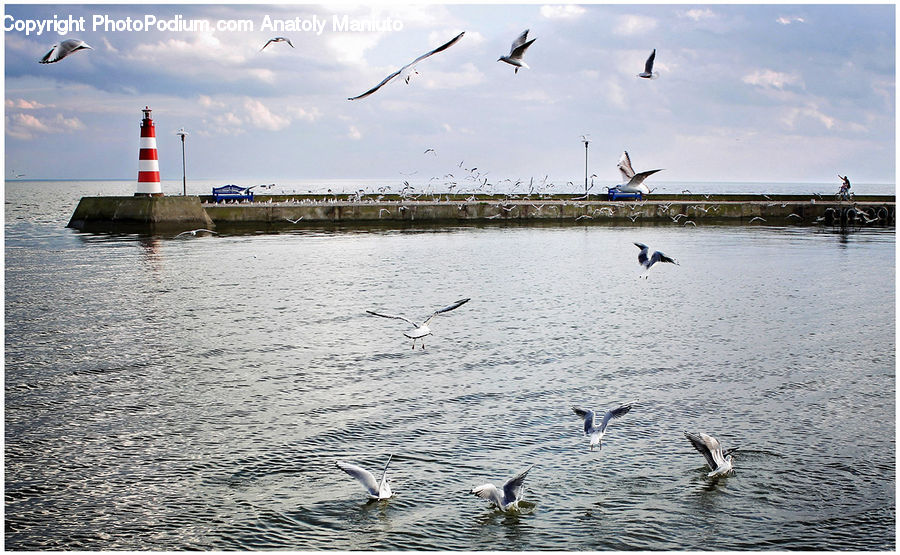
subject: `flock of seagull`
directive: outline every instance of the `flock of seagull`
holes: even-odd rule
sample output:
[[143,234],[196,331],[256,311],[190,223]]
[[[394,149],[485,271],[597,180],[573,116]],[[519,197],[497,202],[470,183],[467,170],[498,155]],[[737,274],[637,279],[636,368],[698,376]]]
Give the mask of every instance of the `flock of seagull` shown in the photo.
[[[387,76],[380,82],[368,90],[356,96],[347,98],[351,101],[363,99],[373,94],[398,77],[408,84],[412,76],[419,73],[416,69],[417,64],[434,55],[449,49],[463,38],[465,30],[445,43],[421,55]],[[650,189],[642,183],[647,177],[661,170],[657,169],[637,173],[633,170],[626,150],[619,161],[618,167],[625,181],[616,187],[620,192],[650,194]],[[525,53],[537,38],[528,38],[530,29],[525,29],[512,43],[508,54],[499,57],[497,61],[512,65],[516,74],[520,68],[529,69],[524,60]],[[56,63],[74,53],[93,48],[82,40],[76,39],[68,39],[55,44],[38,62],[43,64]],[[645,62],[644,70],[636,75],[641,78],[654,79],[658,77],[658,72],[652,71],[657,51],[655,47]],[[277,36],[270,39],[260,48],[260,53],[271,45],[283,43],[295,49],[289,37]]]
[[[517,509],[524,493],[524,480],[534,465],[509,479],[500,487],[487,483],[473,488],[470,492],[504,511]],[[723,450],[717,439],[704,433],[693,433],[685,431],[684,435],[696,450],[704,456],[710,469],[708,477],[718,477],[733,473],[732,453],[737,449]],[[611,421],[620,418],[631,410],[633,404],[629,403],[605,412],[599,420],[593,410],[572,406],[573,412],[583,420],[583,433],[589,440],[589,449],[602,449],[602,440]],[[390,455],[379,480],[369,471],[359,466],[342,461],[336,462],[336,466],[361,483],[371,500],[387,500],[394,495],[387,477],[387,470],[394,455]],[[420,324],[404,316],[366,310],[368,314],[384,318],[401,320],[413,327],[403,334],[412,341],[413,350],[418,339],[425,350],[424,338],[433,333],[429,325],[436,316],[455,310],[468,302],[468,297],[436,310]],[[453,46],[465,35],[461,32],[449,41],[423,54],[386,77],[378,84],[359,95],[347,99],[352,101],[366,98],[397,77],[408,83],[412,75],[417,73],[416,64]],[[620,191],[650,193],[643,180],[661,170],[657,169],[640,172],[633,171],[629,155],[625,150],[617,164],[624,181],[618,187]],[[514,67],[514,74],[522,68],[529,69],[524,60],[525,52],[537,39],[528,39],[529,30],[525,29],[512,43],[509,53],[497,59]],[[73,53],[92,48],[82,40],[68,39],[55,44],[39,63],[55,63]],[[650,268],[657,262],[679,264],[676,260],[659,251],[651,253],[647,244],[633,243],[639,248],[638,261],[644,270],[642,276],[646,278]],[[659,75],[653,71],[655,48],[646,61],[644,71],[637,75],[642,78],[654,79]],[[260,51],[274,43],[284,43],[295,48],[287,37],[274,37],[265,43]],[[195,235],[200,232],[216,233],[208,230],[193,230],[179,235]]]
[[[534,464],[505,481],[501,488],[489,482],[475,487],[469,493],[488,501],[494,507],[502,511],[517,511],[524,494],[524,481]],[[723,450],[719,441],[714,437],[704,433],[695,433],[684,431],[684,435],[695,449],[704,456],[710,471],[707,478],[720,478],[734,473],[733,454],[738,448]],[[335,466],[359,481],[365,490],[366,497],[371,501],[389,500],[395,494],[391,489],[387,471],[394,454],[390,454],[379,480],[369,471],[357,465],[343,461],[336,461]],[[585,436],[589,438],[591,451],[595,445],[600,449],[602,439],[611,420],[619,418],[631,410],[632,402],[605,412],[598,424],[595,411],[573,406],[572,411],[583,419]]]
[[[717,478],[734,474],[733,455],[737,448],[723,450],[719,441],[714,437],[704,433],[694,433],[685,431],[684,435],[695,449],[703,455],[709,468],[708,478]],[[495,507],[503,511],[518,510],[524,491],[524,481],[534,464],[510,478],[501,487],[488,483],[474,487],[469,493],[488,501]],[[633,401],[604,412],[600,418],[594,410],[573,406],[572,411],[583,420],[583,434],[588,438],[590,451],[602,449],[602,442],[611,421],[622,417],[632,409]],[[394,495],[386,472],[394,454],[390,454],[379,480],[369,471],[357,465],[343,461],[336,461],[336,466],[361,483],[369,500],[386,500]],[[402,320],[413,328],[402,334],[413,341],[412,346],[414,350],[417,339],[421,341],[421,349],[425,349],[424,338],[433,333],[429,325],[436,316],[455,310],[467,303],[471,298],[463,298],[434,311],[420,324],[404,316],[367,310],[368,314],[384,318]],[[640,250],[637,258],[645,274],[656,262],[679,264],[676,260],[657,250],[651,254],[648,246],[641,243],[634,243]]]

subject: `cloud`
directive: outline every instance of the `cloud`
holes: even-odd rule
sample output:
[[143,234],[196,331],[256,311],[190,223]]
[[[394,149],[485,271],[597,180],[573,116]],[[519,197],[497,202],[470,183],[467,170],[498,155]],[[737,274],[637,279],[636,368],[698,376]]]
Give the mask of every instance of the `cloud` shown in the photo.
[[791,108],[782,119],[783,123],[791,128],[795,127],[798,119],[802,117],[812,119],[820,123],[830,130],[836,125],[837,121],[836,119],[821,112],[815,104],[810,103],[806,106],[797,108]]
[[258,100],[246,98],[244,102],[247,117],[254,126],[263,129],[273,131],[277,131],[287,127],[290,123],[290,118],[285,117],[274,114],[263,104]]
[[550,19],[574,19],[579,17],[586,12],[585,8],[577,5],[567,4],[569,5],[545,5],[540,8],[540,12],[543,17]]
[[643,34],[654,30],[658,25],[658,21],[650,17],[639,15],[624,15],[617,18],[617,23],[612,33],[622,36],[631,36]]
[[452,89],[471,86],[480,84],[485,80],[485,76],[472,62],[467,62],[461,67],[461,71],[455,72],[449,72],[445,71],[437,72],[430,72],[425,82],[426,89]]
[[235,63],[243,62],[246,58],[236,53],[241,50],[225,45],[215,36],[209,33],[199,33],[187,39],[180,39],[172,38],[160,42],[139,44],[125,55],[125,58],[145,63],[160,64],[166,64],[169,59],[177,59],[181,61],[181,70],[187,69],[184,61],[189,60],[195,63],[199,60]]
[[198,103],[203,107],[208,108],[224,108],[225,104],[222,102],[213,100],[212,98],[206,95],[200,95],[198,99]]
[[239,135],[244,133],[243,125],[243,121],[232,112],[213,115],[211,120],[202,120],[203,128],[196,132],[200,135],[213,137],[220,136]]
[[5,103],[6,107],[12,109],[28,110],[45,108],[49,106],[44,105],[36,101],[29,101],[21,98],[17,100],[7,99]]
[[602,89],[606,99],[610,104],[618,108],[623,109],[628,107],[625,90],[617,80],[611,77],[607,80],[606,84]]
[[750,74],[744,76],[741,80],[745,83],[765,88],[772,88],[783,89],[787,85],[802,84],[802,81],[798,75],[794,74],[789,74],[768,69],[757,70]]
[[359,140],[362,138],[362,134],[355,125],[350,125],[347,136],[351,139],[355,140]]
[[365,63],[365,57],[366,51],[375,47],[381,39],[381,35],[369,33],[340,33],[332,36],[327,42],[329,48],[333,53],[337,61],[341,63],[348,64],[361,65]]
[[698,21],[715,18],[716,14],[711,10],[707,8],[694,8],[681,13],[681,17],[685,17],[693,20]]
[[60,114],[48,119],[46,118],[42,119],[30,114],[13,114],[6,118],[7,126],[6,134],[22,139],[32,139],[38,134],[61,133],[73,132],[84,128],[85,126],[77,117],[67,118]]
[[321,112],[316,108],[314,107],[308,110],[300,107],[288,107],[288,112],[293,118],[305,120],[309,122],[314,122],[322,116]]
[[780,24],[785,25],[789,25],[795,22],[801,23],[805,22],[804,18],[797,16],[780,16],[775,20]]
[[102,41],[107,51],[117,54],[119,53],[119,50],[112,45],[108,39],[104,36],[103,35],[102,40]]

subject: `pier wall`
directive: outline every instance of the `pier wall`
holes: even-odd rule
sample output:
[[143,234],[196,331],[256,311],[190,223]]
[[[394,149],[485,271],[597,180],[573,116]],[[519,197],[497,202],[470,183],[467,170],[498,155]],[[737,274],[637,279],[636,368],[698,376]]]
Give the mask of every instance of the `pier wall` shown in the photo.
[[133,196],[129,197],[82,197],[67,226],[84,231],[99,231],[104,232],[115,231],[130,232],[179,231],[204,227],[213,229],[215,224],[205,210],[197,196],[161,196],[157,197],[145,196]]
[[397,197],[343,198],[332,195],[257,195],[253,202],[237,201],[213,203],[211,197],[183,196],[149,197],[83,197],[67,226],[86,231],[151,233],[222,227],[259,231],[315,226],[354,225],[406,226],[413,225],[506,222],[529,224],[618,224],[695,225],[718,223],[725,225],[895,225],[895,196],[859,197],[852,201],[823,200],[806,196],[774,195],[654,195],[651,200],[629,201],[585,200],[558,195],[550,198],[518,198],[484,195],[475,198],[447,195],[414,199]]
[[806,224],[821,223],[827,219],[829,225],[838,222],[850,211],[861,222],[873,220],[885,225],[894,225],[894,197],[851,202],[777,199],[747,200],[655,200],[637,201],[525,200],[500,201],[496,200],[418,200],[362,201],[290,199],[267,199],[258,196],[254,203],[207,203],[203,205],[212,220],[219,225],[282,227],[327,223],[343,224],[362,223],[462,222],[519,221],[540,220],[550,222],[635,222],[643,221],[686,225],[715,222],[726,224],[766,223],[770,224],[791,223]]

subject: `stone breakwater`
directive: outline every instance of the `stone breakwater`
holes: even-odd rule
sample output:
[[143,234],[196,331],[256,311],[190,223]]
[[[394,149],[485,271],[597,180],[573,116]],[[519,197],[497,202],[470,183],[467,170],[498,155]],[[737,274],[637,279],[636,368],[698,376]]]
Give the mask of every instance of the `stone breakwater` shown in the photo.
[[707,224],[750,225],[894,226],[895,222],[895,196],[867,196],[848,201],[793,195],[653,195],[652,199],[640,201],[608,201],[559,196],[531,198],[482,195],[476,197],[421,195],[417,198],[319,195],[257,195],[253,201],[227,201],[215,203],[211,196],[125,197],[83,197],[67,226],[84,231],[101,232],[165,233],[200,228],[262,231],[301,227],[356,226],[406,227],[415,226],[508,223],[527,225],[582,225],[601,224],[698,226]]
[[258,197],[254,202],[218,203],[203,203],[204,208],[216,225],[235,225],[298,226],[331,223],[335,224],[378,223],[386,225],[405,223],[481,222],[502,221],[522,222],[531,221],[590,223],[632,223],[647,222],[683,225],[699,225],[703,223],[758,224],[894,225],[894,197],[869,197],[851,202],[803,198],[799,199],[783,197],[727,199],[722,196],[706,198],[698,199],[657,199],[641,201],[609,201],[558,199],[530,199],[356,200],[293,197],[279,198]]

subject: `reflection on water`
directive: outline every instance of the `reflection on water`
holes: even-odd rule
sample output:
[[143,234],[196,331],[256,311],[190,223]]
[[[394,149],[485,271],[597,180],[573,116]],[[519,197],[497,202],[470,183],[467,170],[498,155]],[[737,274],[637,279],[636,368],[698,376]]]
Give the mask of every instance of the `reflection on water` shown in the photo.
[[[322,549],[375,550],[895,549],[895,234],[881,229],[843,234],[809,228],[495,227],[426,231],[293,233],[173,239],[79,234],[60,226],[52,215],[8,205],[6,231],[5,442],[6,548],[43,550]],[[435,321],[427,349],[411,351],[400,324],[366,315],[369,308],[420,315],[464,296],[472,301]],[[505,514],[468,493],[486,479],[497,480],[531,464],[522,512]],[[735,475],[711,482],[702,458],[682,435],[684,429],[708,432],[738,450]],[[599,409],[634,399],[634,409],[609,428],[602,451],[590,452],[571,404]],[[368,504],[358,484],[334,466],[338,458],[379,469],[391,452],[392,500]],[[655,269],[641,281],[634,240],[673,255],[682,265]]]

